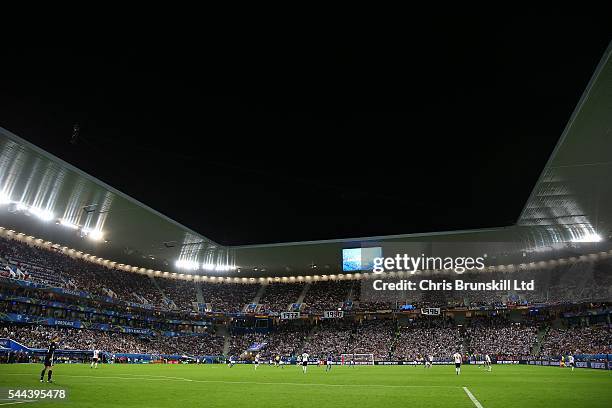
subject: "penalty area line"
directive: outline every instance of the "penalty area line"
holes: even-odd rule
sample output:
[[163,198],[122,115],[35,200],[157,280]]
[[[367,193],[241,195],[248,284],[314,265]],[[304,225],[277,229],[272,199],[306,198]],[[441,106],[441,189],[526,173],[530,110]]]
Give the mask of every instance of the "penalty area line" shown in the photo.
[[462,387],[465,392],[472,402],[477,408],[483,408],[483,406],[481,404],[469,390],[467,387]]

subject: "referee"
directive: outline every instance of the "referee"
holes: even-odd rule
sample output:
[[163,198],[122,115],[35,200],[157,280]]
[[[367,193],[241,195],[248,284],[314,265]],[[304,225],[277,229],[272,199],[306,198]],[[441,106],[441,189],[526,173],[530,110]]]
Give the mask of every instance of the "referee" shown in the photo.
[[40,382],[44,382],[44,375],[48,368],[47,377],[47,382],[50,383],[52,382],[52,370],[53,366],[54,354],[57,348],[57,344],[60,339],[56,337],[51,340],[48,347],[45,357],[43,370],[41,372],[40,378]]

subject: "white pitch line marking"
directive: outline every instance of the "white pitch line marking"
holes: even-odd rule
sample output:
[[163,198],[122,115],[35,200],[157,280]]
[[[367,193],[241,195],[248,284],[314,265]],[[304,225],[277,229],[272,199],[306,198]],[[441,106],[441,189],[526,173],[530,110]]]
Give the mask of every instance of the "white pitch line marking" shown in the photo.
[[[145,377],[113,376],[78,375],[63,375],[60,377],[77,378],[91,378],[99,380],[104,379],[114,379],[146,381],[179,381],[203,383],[236,384],[268,385],[273,386],[279,385],[298,386],[336,387],[368,387],[391,388],[458,388],[457,386],[443,385],[400,385],[378,384],[337,384],[315,383],[272,382],[242,381],[208,380],[191,379],[179,377],[173,377],[161,376],[157,377],[149,376]],[[4,375],[29,376],[32,374],[20,373],[8,373]]]
[[465,392],[473,403],[477,408],[483,408],[483,406],[481,404],[469,390],[467,387],[462,387]]
[[274,385],[302,386],[332,387],[370,387],[393,388],[458,388],[455,386],[433,385],[399,385],[377,384],[337,384],[315,383],[302,383],[280,382],[261,382],[239,381],[208,380],[185,380],[189,381],[203,383],[241,384],[266,385],[276,386]]

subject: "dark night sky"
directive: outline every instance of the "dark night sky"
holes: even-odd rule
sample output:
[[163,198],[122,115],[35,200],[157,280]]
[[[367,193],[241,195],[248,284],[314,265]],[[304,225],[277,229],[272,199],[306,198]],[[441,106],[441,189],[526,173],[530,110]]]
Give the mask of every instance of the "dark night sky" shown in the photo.
[[[265,243],[502,226],[514,223],[610,39],[611,27],[605,18],[518,18],[501,22],[435,20],[391,34],[325,39],[294,40],[279,34],[277,38],[209,38],[146,43],[110,43],[70,49],[4,49],[0,73],[0,125],[206,236],[224,244]],[[81,138],[76,146],[69,143],[73,123],[81,125]]]

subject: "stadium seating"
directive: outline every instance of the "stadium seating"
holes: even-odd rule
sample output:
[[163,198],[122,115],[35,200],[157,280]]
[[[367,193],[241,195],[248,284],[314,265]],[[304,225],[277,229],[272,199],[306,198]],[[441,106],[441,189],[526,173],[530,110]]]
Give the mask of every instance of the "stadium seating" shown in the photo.
[[241,312],[245,304],[250,303],[256,295],[258,289],[258,285],[249,284],[227,283],[201,283],[200,285],[205,303],[211,304],[213,311],[232,313],[236,313]]
[[[458,351],[510,359],[525,358],[534,354],[553,357],[565,353],[612,353],[612,336],[608,320],[600,319],[587,326],[579,318],[569,319],[594,308],[601,317],[607,315],[609,304],[587,303],[610,298],[610,276],[590,273],[598,266],[591,263],[564,265],[554,270],[517,272],[518,276],[528,279],[539,273],[545,276],[550,284],[533,293],[519,294],[500,291],[464,293],[433,291],[414,295],[409,300],[416,310],[405,315],[398,311],[400,302],[361,300],[361,281],[320,281],[309,283],[269,283],[263,288],[258,284],[196,282],[135,274],[102,266],[18,241],[0,238],[0,313],[29,316],[37,321],[48,319],[78,320],[86,327],[96,327],[100,330],[60,328],[44,325],[1,323],[2,337],[8,337],[34,348],[43,347],[50,338],[57,335],[63,339],[62,347],[73,349],[99,348],[111,353],[131,353],[213,355],[228,354],[240,356],[254,343],[266,343],[260,351],[261,357],[294,356],[306,350],[314,359],[346,353],[373,354],[376,360],[414,361],[420,356],[431,354],[437,359],[446,359]],[[467,318],[459,324],[452,319],[443,317],[423,318],[418,312],[421,307],[457,308],[490,311],[478,317]],[[257,327],[256,317],[243,318],[241,330],[235,330],[233,316],[240,315],[246,305],[254,301],[261,288],[258,312],[269,324]],[[279,320],[279,314],[298,301],[305,294],[301,311],[306,318],[295,322]],[[497,316],[496,310],[504,310],[521,305],[524,315],[520,322]],[[193,306],[198,300],[228,319],[215,320]],[[559,311],[537,312],[540,307],[549,305],[562,307],[569,317],[559,323]],[[341,319],[321,319],[323,311],[344,309],[346,316]],[[36,282],[49,289],[41,290],[13,282]],[[137,335],[121,332],[124,327],[146,329]],[[536,317],[527,314],[527,304],[537,304]],[[491,279],[508,279],[508,274],[491,273]],[[97,296],[81,297],[70,294],[85,292]],[[467,281],[479,278],[467,273],[463,278]],[[584,274],[584,279],[572,279],[574,274]],[[217,326],[225,335],[212,334]],[[67,291],[53,291],[60,287]]]
[[349,299],[349,293],[355,282],[351,281],[340,281],[336,282],[332,281],[321,281],[312,283],[304,299],[306,306],[303,310],[306,311],[319,313],[330,310],[336,310],[342,307],[344,302]]
[[434,320],[428,319],[420,319],[413,321],[401,326],[393,349],[393,357],[398,360],[402,361],[415,361],[419,356],[432,355],[437,360],[442,360],[447,359],[455,353],[462,350],[463,341],[460,331],[451,321],[439,318]]
[[191,355],[222,355],[224,338],[215,335],[148,338],[134,334],[112,333],[82,329],[60,328],[38,325],[31,326],[5,325],[0,331],[0,337],[10,338],[27,347],[38,349],[47,347],[49,340],[56,337],[60,339],[60,348],[71,350],[88,350],[99,349],[109,353],[123,353],[181,355],[187,352]]
[[469,351],[473,354],[477,354],[481,355],[488,354],[495,356],[500,359],[506,359],[519,358],[524,359],[530,355],[537,339],[537,327],[530,325],[523,325],[497,318],[475,318],[470,323],[470,327],[466,329],[465,337],[466,337]]
[[274,283],[268,285],[259,303],[262,304],[262,311],[279,312],[287,311],[292,303],[296,303],[304,287],[304,283],[294,283],[288,284]]
[[540,356],[557,357],[563,354],[589,354],[612,353],[612,328],[608,325],[596,325],[589,327],[576,327],[563,329],[557,328],[553,328],[547,333],[540,351]]

